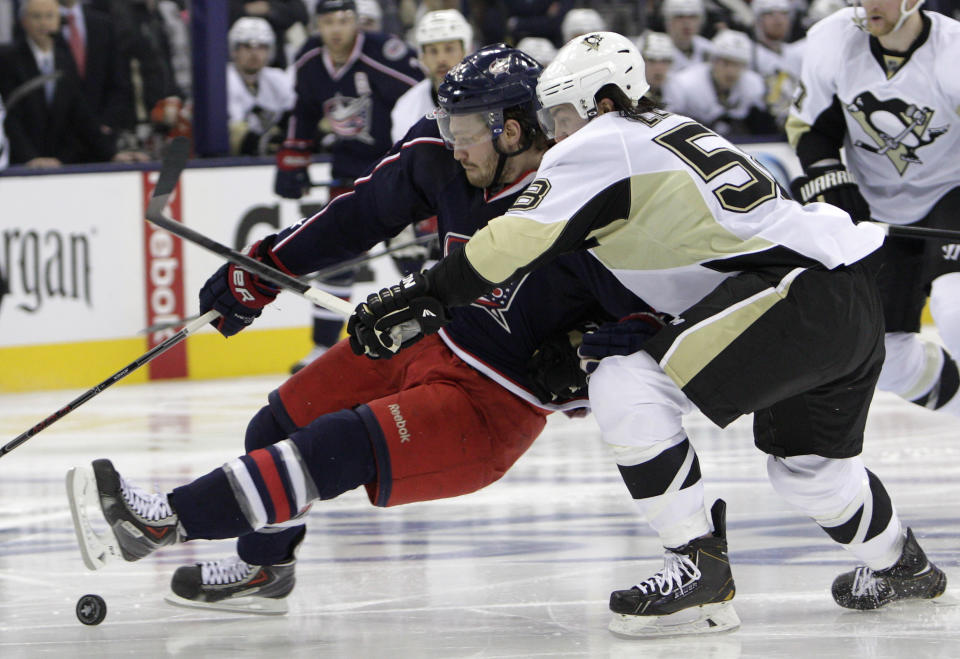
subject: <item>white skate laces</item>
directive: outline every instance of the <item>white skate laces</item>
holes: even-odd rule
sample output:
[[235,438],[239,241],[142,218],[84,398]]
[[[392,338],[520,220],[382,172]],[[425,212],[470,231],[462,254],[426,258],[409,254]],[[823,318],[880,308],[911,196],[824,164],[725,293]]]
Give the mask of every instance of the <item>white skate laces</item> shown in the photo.
[[685,555],[668,550],[665,552],[664,567],[661,571],[635,586],[644,594],[652,593],[655,589],[662,595],[670,595],[676,588],[682,593],[685,586],[695,582],[700,579],[701,573],[698,567]]
[[866,566],[857,567],[852,586],[852,596],[857,597],[867,596],[878,597],[878,587],[881,581],[874,574],[873,570]]
[[120,476],[120,485],[123,496],[129,508],[142,518],[149,521],[158,521],[173,516],[173,511],[168,501],[166,494],[148,493],[128,482]]
[[240,582],[248,576],[254,567],[237,557],[200,563],[201,573],[201,582],[205,585],[222,585]]

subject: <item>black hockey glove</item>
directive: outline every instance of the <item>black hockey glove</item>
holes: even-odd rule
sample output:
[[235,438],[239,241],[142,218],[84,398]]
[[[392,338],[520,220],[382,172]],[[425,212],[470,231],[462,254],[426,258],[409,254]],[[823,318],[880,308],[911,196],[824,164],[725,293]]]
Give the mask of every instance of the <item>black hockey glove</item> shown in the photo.
[[808,176],[798,177],[791,182],[791,193],[794,198],[804,204],[815,202],[826,202],[846,211],[854,221],[870,220],[870,207],[860,192],[855,180],[841,164],[831,166],[810,168]]
[[598,327],[594,322],[569,332],[562,332],[547,339],[534,353],[526,365],[526,370],[529,377],[532,391],[543,404],[559,404],[587,395],[587,375],[581,368],[577,349],[585,332],[594,330]]
[[603,358],[616,355],[628,355],[640,351],[647,341],[665,325],[667,317],[661,314],[646,312],[640,312],[626,317],[618,322],[605,323],[595,331],[585,334],[578,350],[581,368],[586,374],[592,374]]
[[403,278],[400,283],[370,295],[365,302],[358,305],[348,322],[347,328],[351,348],[356,355],[365,355],[372,359],[388,359],[399,351],[436,332],[449,321],[446,310],[441,302],[430,295],[427,279],[420,273],[412,273]]
[[[279,288],[231,263],[227,263],[220,267],[206,282],[199,292],[201,314],[213,309],[221,313],[221,317],[212,321],[211,325],[226,337],[234,335],[252,323],[262,312],[262,308],[274,300],[279,292]],[[282,266],[270,255],[269,248],[273,244],[274,236],[254,244],[248,252],[248,256],[282,270]]]
[[311,187],[307,169],[311,161],[311,155],[313,144],[312,140],[286,140],[281,148],[277,153],[277,170],[275,180],[275,193],[283,198],[298,199]]

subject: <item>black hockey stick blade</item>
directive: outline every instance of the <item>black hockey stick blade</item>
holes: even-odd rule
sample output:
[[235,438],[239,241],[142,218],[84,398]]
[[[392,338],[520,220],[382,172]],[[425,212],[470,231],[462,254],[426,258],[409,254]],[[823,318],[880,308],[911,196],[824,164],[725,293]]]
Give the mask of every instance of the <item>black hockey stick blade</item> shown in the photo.
[[4,445],[0,449],[0,457],[2,457],[97,395],[107,388],[126,377],[145,364],[151,361],[182,341],[219,316],[218,312],[211,310],[188,324],[178,332],[142,355],[126,366],[95,386],[89,389],[63,407]]
[[302,281],[264,263],[230,248],[175,220],[166,216],[164,212],[169,196],[173,191],[186,164],[188,145],[185,138],[176,138],[166,149],[162,158],[160,177],[152,195],[145,215],[148,221],[187,241],[197,245],[284,289],[293,291],[329,310],[348,316],[352,313],[353,309],[349,302],[313,287]]
[[881,222],[870,222],[882,228],[887,236],[897,237],[938,240],[947,240],[960,241],[960,230],[956,230],[926,227],[921,227],[910,225],[901,225],[889,224]]

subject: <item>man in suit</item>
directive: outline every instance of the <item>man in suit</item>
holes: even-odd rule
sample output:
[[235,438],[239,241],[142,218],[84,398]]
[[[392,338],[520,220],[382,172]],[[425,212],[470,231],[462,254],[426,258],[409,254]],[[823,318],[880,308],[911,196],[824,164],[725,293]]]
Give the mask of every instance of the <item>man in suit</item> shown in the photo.
[[61,74],[21,99],[15,107],[9,109],[5,126],[10,142],[10,163],[41,168],[57,167],[61,164],[115,160],[127,162],[132,159],[127,152],[117,153],[114,138],[102,131],[83,93],[76,67],[67,45],[59,34],[61,16],[56,0],[26,0],[20,8],[19,16],[24,35],[0,55],[0,94],[7,95],[18,86],[41,75],[57,72]]
[[81,5],[78,0],[59,0],[61,15],[61,33],[69,48],[81,80],[84,93],[95,116],[101,125],[113,131],[133,130],[135,122],[129,64],[129,60],[119,53],[114,29],[109,16],[87,5]]

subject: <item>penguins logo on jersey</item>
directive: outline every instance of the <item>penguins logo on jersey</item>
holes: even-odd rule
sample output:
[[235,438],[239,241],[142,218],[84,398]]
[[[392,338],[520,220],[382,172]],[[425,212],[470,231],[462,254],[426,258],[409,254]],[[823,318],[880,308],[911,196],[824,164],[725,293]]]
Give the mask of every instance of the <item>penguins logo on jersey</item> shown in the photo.
[[323,106],[325,122],[329,122],[329,130],[341,139],[355,139],[368,144],[373,144],[375,140],[370,134],[372,101],[370,96],[349,97],[338,94],[324,102]]
[[917,106],[896,98],[882,101],[877,99],[871,92],[867,91],[856,96],[853,101],[846,106],[847,110],[873,140],[873,144],[860,140],[854,142],[855,146],[876,154],[886,156],[902,176],[910,164],[923,165],[922,161],[918,155],[917,150],[930,144],[947,131],[950,126],[936,127],[929,127],[934,111],[929,108]]
[[[470,305],[484,310],[508,333],[512,332],[505,314],[512,305],[518,291],[528,277],[529,272],[517,282],[497,287],[488,294],[478,298]],[[444,243],[444,256],[448,255],[454,249],[460,249],[469,240],[469,236],[453,233],[446,233]]]

